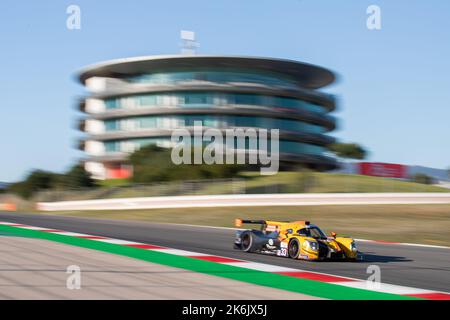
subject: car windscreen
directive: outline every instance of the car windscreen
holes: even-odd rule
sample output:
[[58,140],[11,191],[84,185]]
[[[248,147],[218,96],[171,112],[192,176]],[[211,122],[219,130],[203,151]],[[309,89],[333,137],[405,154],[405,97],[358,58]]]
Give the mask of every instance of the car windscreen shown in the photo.
[[317,227],[311,227],[307,228],[303,228],[299,230],[298,231],[297,233],[304,236],[315,238],[326,238],[326,235]]

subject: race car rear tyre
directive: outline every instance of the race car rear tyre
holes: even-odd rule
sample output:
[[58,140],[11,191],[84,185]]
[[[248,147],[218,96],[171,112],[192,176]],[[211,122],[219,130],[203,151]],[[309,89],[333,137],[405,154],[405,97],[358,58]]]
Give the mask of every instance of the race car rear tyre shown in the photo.
[[255,252],[255,235],[250,232],[244,232],[241,236],[241,249],[246,252]]
[[300,245],[298,240],[297,239],[293,239],[289,242],[288,247],[288,251],[289,257],[293,259],[297,259],[300,253]]

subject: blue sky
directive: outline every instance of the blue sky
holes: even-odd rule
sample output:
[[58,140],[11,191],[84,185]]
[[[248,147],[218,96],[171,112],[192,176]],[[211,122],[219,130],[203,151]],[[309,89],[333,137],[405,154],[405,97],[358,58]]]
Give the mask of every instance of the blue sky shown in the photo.
[[[450,1],[444,0],[370,0],[282,0],[216,0],[114,1],[98,0],[46,1],[1,0],[0,5],[1,72],[0,141],[0,181],[12,181],[22,178],[31,170],[37,168],[62,172],[84,155],[73,147],[82,134],[75,130],[76,119],[82,116],[74,109],[76,96],[84,94],[83,87],[75,81],[75,74],[82,66],[109,59],[142,55],[179,53],[180,29],[195,31],[200,45],[199,54],[236,54],[288,58],[316,64],[329,68],[339,74],[339,81],[325,90],[339,96],[339,129],[333,134],[344,141],[362,143],[370,152],[369,160],[447,168],[450,164]],[[371,3],[381,7],[382,30],[371,31],[366,28],[366,9]],[[71,3],[81,7],[81,30],[67,30],[66,25],[66,9]]]

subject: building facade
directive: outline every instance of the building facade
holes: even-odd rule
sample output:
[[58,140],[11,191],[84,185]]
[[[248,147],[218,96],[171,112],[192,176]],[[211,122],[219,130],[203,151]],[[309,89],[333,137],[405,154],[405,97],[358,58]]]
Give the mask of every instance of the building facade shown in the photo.
[[79,79],[90,94],[79,101],[79,110],[86,114],[77,127],[87,135],[78,145],[86,153],[85,168],[97,179],[125,177],[131,175],[131,168],[125,163],[129,154],[145,145],[154,144],[163,147],[171,147],[171,132],[178,128],[192,129],[195,120],[200,122],[204,128],[216,128],[222,130],[233,128],[279,129],[280,162],[283,168],[298,164],[319,170],[328,170],[336,167],[336,160],[329,155],[327,146],[335,140],[326,134],[335,128],[336,119],[329,114],[335,109],[335,98],[317,90],[335,81],[333,72],[316,66],[289,60],[265,58],[230,56],[174,55],[170,56],[155,56],[121,59],[90,66],[80,72]]

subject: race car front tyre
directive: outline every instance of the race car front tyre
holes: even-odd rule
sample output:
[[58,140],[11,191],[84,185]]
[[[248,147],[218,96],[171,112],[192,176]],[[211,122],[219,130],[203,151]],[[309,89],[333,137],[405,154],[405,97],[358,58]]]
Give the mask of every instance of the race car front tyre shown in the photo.
[[255,252],[255,235],[251,232],[244,232],[241,236],[241,249],[246,252]]
[[300,253],[300,245],[298,240],[297,239],[293,239],[289,242],[288,247],[288,251],[289,257],[293,259],[297,259]]

